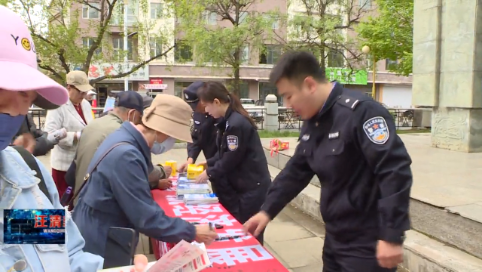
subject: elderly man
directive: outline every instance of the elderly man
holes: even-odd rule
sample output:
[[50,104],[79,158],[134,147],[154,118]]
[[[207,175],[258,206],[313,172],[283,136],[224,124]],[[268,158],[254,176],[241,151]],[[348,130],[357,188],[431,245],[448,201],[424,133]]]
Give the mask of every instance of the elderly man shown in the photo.
[[151,196],[150,189],[146,182],[149,173],[152,169],[151,154],[160,154],[166,152],[172,148],[176,140],[191,142],[190,127],[191,109],[188,104],[181,99],[171,95],[160,94],[156,96],[150,107],[145,110],[141,123],[137,125],[130,122],[124,122],[120,128],[108,136],[96,151],[88,170],[89,177],[80,190],[79,200],[74,212],[73,217],[86,242],[85,251],[101,255],[105,253],[107,233],[111,226],[131,228],[150,237],[166,242],[175,243],[185,240],[189,242],[194,241],[209,244],[218,236],[208,225],[194,225],[179,218],[168,217]]
[[[75,179],[74,194],[77,193],[84,182],[84,178],[87,173],[87,169],[96,151],[107,136],[116,130],[120,128],[123,122],[128,121],[136,124],[140,123],[144,108],[148,107],[152,103],[152,99],[143,98],[141,95],[134,91],[128,91],[117,94],[115,108],[106,115],[93,121],[93,122],[84,128],[82,137],[79,142],[76,157],[74,161],[76,169],[75,174]],[[166,174],[162,168],[157,167],[155,172],[153,171],[150,185],[152,189],[156,188],[165,189],[170,186],[170,180],[165,180]],[[74,206],[78,200],[74,198]]]

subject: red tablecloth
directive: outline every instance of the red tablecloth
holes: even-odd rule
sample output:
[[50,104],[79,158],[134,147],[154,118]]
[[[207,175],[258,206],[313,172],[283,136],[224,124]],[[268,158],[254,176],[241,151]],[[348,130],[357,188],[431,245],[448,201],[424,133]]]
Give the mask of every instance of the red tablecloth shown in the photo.
[[[213,267],[203,270],[207,272],[223,270],[225,272],[246,272],[251,271],[260,272],[264,271],[268,272],[287,272],[288,270],[251,236],[247,236],[239,239],[220,241],[216,241],[207,247],[208,254],[212,263]],[[242,225],[227,212],[221,204],[207,205],[185,205],[182,200],[177,200],[175,190],[152,190],[153,199],[157,202],[167,215],[175,217],[180,217],[187,221],[205,223],[211,222],[225,226],[217,231],[220,236],[229,236],[242,235]],[[152,246],[157,259],[170,249],[170,245],[151,239]]]

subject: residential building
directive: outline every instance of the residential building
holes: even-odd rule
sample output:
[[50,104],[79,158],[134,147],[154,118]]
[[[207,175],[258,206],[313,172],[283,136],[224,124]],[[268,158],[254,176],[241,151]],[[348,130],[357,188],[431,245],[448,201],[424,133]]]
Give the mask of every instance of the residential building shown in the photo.
[[[129,67],[156,55],[167,48],[154,38],[142,38],[132,26],[136,21],[151,22],[152,26],[148,29],[149,33],[172,33],[167,43],[174,44],[177,38],[177,43],[181,45],[168,53],[166,57],[153,60],[149,64],[129,76],[129,89],[144,92],[148,90],[181,96],[183,89],[194,81],[201,80],[212,80],[225,81],[231,78],[231,67],[213,69],[209,66],[203,67],[196,66],[192,47],[188,44],[182,44],[180,37],[175,35],[176,20],[164,6],[163,0],[150,0],[147,13],[140,12],[139,5],[135,0],[131,0],[127,9],[128,43],[129,54],[127,55]],[[273,65],[279,58],[282,53],[282,46],[271,40],[266,40],[265,49],[263,53],[252,50],[247,46],[242,54],[246,61],[240,68],[241,89],[240,96],[244,98],[251,98],[255,100],[263,99],[269,94],[276,94],[276,88],[268,82],[269,73]],[[389,59],[376,63],[376,99],[390,106],[408,107],[411,100],[411,77],[401,77],[387,71],[387,66],[392,64]],[[107,63],[93,64],[89,72],[90,78],[96,78],[121,67],[125,68],[123,57],[115,58],[117,52],[124,48],[123,29],[119,26],[122,15],[122,6],[112,21],[105,39],[112,48],[113,62]],[[299,0],[264,0],[251,5],[250,9],[259,12],[267,12],[275,10],[288,15],[289,17],[306,13]],[[107,79],[95,84],[99,97],[101,106],[110,92],[124,89],[124,78],[118,79]],[[79,6],[73,5],[72,9],[80,10],[79,27],[87,29],[100,15],[98,11],[87,5]],[[356,89],[371,95],[373,80],[370,70],[364,80],[345,84],[347,88]],[[346,65],[344,59],[335,52],[328,52],[325,65],[329,69],[340,69]],[[284,25],[274,22],[272,28],[279,36],[288,38],[293,30]],[[227,26],[216,14],[206,13],[205,18],[206,23],[212,25]],[[345,29],[340,32],[344,37],[351,38],[357,37],[352,29]],[[87,30],[81,42],[85,47],[93,42]],[[359,0],[361,5],[368,9],[373,8],[370,0]],[[157,90],[150,90],[151,84],[156,84]],[[95,54],[101,54],[103,49],[99,49]]]

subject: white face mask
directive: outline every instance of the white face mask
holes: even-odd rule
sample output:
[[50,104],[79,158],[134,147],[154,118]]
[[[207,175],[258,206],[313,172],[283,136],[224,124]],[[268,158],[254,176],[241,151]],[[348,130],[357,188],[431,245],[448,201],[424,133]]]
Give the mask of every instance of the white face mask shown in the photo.
[[133,115],[132,113],[132,121],[130,117],[131,116],[131,112],[129,112],[127,117],[127,121],[134,123],[136,111],[132,111]]
[[158,143],[157,140],[157,133],[156,136],[156,141],[154,141],[154,143],[151,149],[151,153],[158,155],[162,154],[172,149],[174,146],[176,140],[174,138],[170,137],[169,137],[164,141],[162,143]]

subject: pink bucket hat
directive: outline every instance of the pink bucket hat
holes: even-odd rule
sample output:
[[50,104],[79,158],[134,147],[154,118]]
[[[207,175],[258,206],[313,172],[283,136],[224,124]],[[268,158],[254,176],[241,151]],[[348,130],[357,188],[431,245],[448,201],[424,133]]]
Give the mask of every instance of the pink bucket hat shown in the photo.
[[54,109],[64,104],[68,101],[68,93],[66,89],[38,70],[37,61],[37,57],[34,44],[27,26],[19,16],[4,6],[0,6],[0,38],[0,89],[8,91],[35,91],[39,94],[33,104],[44,109]]

